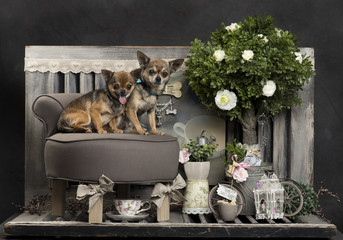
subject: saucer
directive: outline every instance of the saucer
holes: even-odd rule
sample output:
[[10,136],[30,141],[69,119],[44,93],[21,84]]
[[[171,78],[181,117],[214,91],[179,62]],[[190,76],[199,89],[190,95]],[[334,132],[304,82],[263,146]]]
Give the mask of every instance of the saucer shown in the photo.
[[129,221],[127,222],[134,221],[138,221],[142,220],[148,216],[150,215],[148,214],[139,214],[132,216],[119,215],[115,214],[112,212],[106,212],[105,215],[108,218],[115,221]]

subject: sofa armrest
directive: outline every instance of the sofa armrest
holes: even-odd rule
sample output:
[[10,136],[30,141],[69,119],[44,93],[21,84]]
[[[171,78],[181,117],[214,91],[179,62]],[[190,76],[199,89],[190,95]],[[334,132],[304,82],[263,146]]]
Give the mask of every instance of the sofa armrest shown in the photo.
[[61,93],[59,94],[47,94],[37,97],[32,106],[32,110],[35,116],[41,121],[42,121],[45,127],[45,133],[46,137],[50,136],[57,132],[57,122],[60,115],[64,108],[73,100],[83,95],[79,93]]

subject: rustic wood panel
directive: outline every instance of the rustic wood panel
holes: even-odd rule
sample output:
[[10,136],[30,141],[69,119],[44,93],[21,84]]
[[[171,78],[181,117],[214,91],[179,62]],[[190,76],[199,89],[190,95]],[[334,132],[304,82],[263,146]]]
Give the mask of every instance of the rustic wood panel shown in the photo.
[[[277,116],[274,122],[273,158],[274,164],[274,168],[281,177],[289,177],[297,181],[303,182],[311,185],[313,184],[314,146],[314,79],[313,77],[309,79],[309,83],[305,85],[302,91],[299,91],[299,95],[302,100],[302,105],[298,107],[294,107],[289,111],[284,112]],[[307,55],[314,66],[314,49],[310,48],[301,48],[301,53]]]
[[287,124],[289,122],[287,119],[288,112],[287,111],[283,111],[274,118],[273,125],[273,168],[276,174],[279,178],[284,178],[288,177],[288,163],[287,159],[288,155],[288,134],[289,128]]
[[99,236],[104,237],[166,237],[189,238],[250,238],[263,236],[265,238],[281,238],[286,236],[296,238],[306,237],[307,238],[332,238],[336,236],[337,230],[335,225],[328,223],[316,216],[312,215],[305,218],[301,218],[297,223],[292,222],[288,219],[275,221],[263,221],[257,220],[250,216],[249,219],[241,216],[233,222],[225,223],[219,220],[218,222],[212,221],[211,215],[186,215],[179,212],[171,212],[172,221],[163,223],[151,222],[105,222],[98,224],[89,224],[83,221],[58,221],[47,219],[52,215],[46,214],[38,217],[24,213],[4,225],[5,236],[48,237],[95,237]]
[[33,101],[41,94],[48,93],[52,90],[51,83],[49,80],[49,73],[32,72],[26,72],[26,79],[34,79],[34,81],[26,81],[26,97],[25,130],[25,172],[26,170],[25,179],[25,202],[27,203],[32,196],[39,193],[48,192],[47,185],[48,182],[45,175],[45,169],[43,157],[43,150],[45,135],[45,130],[39,120],[35,118],[31,110]]

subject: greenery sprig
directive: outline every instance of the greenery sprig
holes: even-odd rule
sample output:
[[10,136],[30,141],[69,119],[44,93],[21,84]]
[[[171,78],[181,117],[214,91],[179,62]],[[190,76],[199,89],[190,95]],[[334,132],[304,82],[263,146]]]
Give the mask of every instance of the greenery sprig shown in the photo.
[[218,145],[216,144],[208,144],[200,145],[197,141],[190,139],[190,142],[187,144],[183,144],[183,147],[188,149],[189,153],[191,154],[190,157],[189,161],[194,162],[201,162],[208,161],[213,155],[216,150]]

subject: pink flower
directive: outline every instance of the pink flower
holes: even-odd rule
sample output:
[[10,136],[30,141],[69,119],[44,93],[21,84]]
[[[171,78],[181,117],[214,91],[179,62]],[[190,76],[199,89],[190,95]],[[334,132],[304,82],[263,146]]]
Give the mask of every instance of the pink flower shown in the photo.
[[189,158],[191,154],[189,152],[187,148],[183,148],[179,153],[179,162],[183,164],[189,161]]
[[238,182],[243,182],[247,180],[248,176],[248,172],[242,167],[237,167],[234,172],[233,174],[233,178]]

